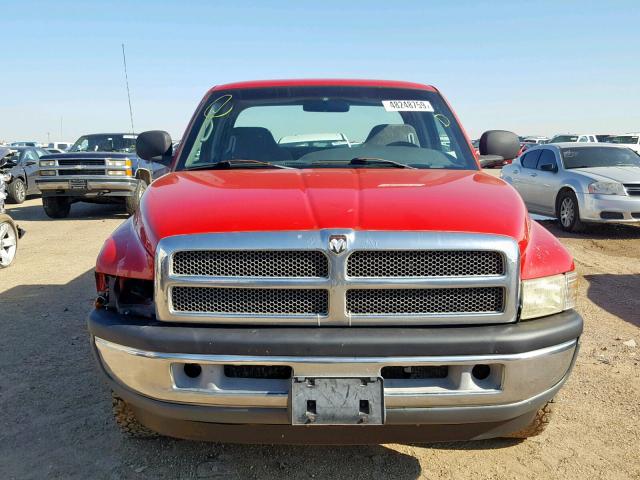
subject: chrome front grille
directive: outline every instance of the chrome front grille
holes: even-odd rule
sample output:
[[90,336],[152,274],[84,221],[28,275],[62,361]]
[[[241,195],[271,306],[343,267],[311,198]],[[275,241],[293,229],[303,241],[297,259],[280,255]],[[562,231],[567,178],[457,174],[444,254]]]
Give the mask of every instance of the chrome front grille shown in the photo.
[[467,276],[490,275],[502,275],[504,271],[503,258],[499,252],[491,251],[399,251],[356,251],[349,256],[347,263],[347,276],[352,277],[420,277]]
[[500,287],[490,287],[486,288],[453,288],[431,289],[370,289],[348,290],[347,295],[347,311],[353,314],[371,314],[378,315],[382,314],[397,315],[407,314],[468,313],[497,313],[503,310],[504,289]]
[[328,311],[328,291],[319,289],[254,289],[232,288],[186,287],[172,287],[172,303],[176,312],[204,312],[228,314],[245,313],[249,314],[308,315],[326,315]]
[[191,275],[233,277],[300,277],[317,278],[328,277],[328,259],[321,251],[221,251],[182,251],[174,253],[173,262],[173,272],[177,275]]
[[[427,325],[508,323],[516,320],[519,290],[519,250],[516,241],[503,236],[437,232],[359,231],[340,229],[313,231],[259,232],[183,235],[161,239],[157,247],[155,301],[157,318],[162,321],[231,324],[310,325]],[[336,235],[346,240],[346,249],[337,253],[331,252],[329,240]]]
[[639,196],[640,194],[640,184],[625,184],[624,186],[628,195],[633,196]]

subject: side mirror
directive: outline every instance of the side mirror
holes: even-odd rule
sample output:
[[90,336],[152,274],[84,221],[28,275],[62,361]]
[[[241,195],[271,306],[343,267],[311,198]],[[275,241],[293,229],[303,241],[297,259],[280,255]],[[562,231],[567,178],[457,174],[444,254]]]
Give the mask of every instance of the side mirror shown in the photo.
[[520,149],[520,144],[518,136],[511,132],[502,130],[490,130],[483,133],[480,139],[479,145],[480,155],[497,155],[502,157],[506,160],[510,160],[516,158]]
[[501,166],[504,161],[504,157],[497,155],[482,155],[479,157],[479,161],[482,168],[488,168],[497,166]]
[[540,165],[540,170],[543,171],[556,173],[558,170],[558,168],[556,164],[554,163],[548,163]]
[[146,160],[160,163],[167,166],[171,164],[172,160],[172,141],[170,136],[167,132],[158,130],[144,132],[138,135],[136,142],[136,152],[139,157]]

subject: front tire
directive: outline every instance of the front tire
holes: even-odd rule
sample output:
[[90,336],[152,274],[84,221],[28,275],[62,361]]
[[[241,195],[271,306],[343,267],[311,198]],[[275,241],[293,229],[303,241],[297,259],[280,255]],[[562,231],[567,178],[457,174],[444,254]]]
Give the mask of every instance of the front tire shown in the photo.
[[65,197],[43,197],[43,207],[46,214],[51,218],[57,219],[61,218],[65,218],[69,216],[71,205],[69,198]]
[[7,186],[7,197],[10,202],[16,204],[21,204],[25,201],[26,197],[26,186],[24,182],[21,178],[14,178]]
[[147,183],[142,179],[138,179],[138,184],[135,191],[133,195],[125,198],[125,204],[126,212],[130,215],[132,215],[138,210],[142,196],[147,187]]
[[136,417],[135,413],[127,403],[113,392],[112,393],[112,406],[114,419],[120,430],[126,436],[133,438],[150,438],[157,437],[158,434],[140,423]]
[[18,230],[14,223],[10,219],[4,218],[0,214],[0,268],[8,268],[14,261],[17,251]]
[[536,415],[530,424],[521,430],[508,435],[507,438],[525,439],[531,437],[540,435],[547,427],[552,417],[555,405],[554,399],[552,399],[536,412]]
[[556,215],[561,228],[566,231],[571,232],[579,232],[584,230],[585,226],[580,217],[579,207],[576,195],[573,192],[565,191],[558,196],[556,211]]

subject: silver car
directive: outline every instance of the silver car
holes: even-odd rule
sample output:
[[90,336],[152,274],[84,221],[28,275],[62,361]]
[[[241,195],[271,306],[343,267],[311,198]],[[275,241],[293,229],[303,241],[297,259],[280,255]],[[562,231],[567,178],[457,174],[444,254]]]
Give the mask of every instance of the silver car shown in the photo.
[[640,223],[640,156],[630,149],[610,144],[594,143],[558,143],[532,147],[512,163],[502,168],[501,177],[515,188],[521,195],[530,212],[538,214],[556,217],[564,231],[579,231],[585,228],[585,223]]

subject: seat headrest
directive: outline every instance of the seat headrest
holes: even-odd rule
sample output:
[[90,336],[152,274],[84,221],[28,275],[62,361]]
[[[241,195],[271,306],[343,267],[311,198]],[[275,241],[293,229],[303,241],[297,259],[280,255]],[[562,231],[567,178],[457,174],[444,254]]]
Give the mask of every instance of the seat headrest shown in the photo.
[[288,152],[282,150],[276,143],[272,134],[267,128],[261,127],[236,127],[231,130],[228,152],[225,157],[231,159],[251,159],[265,161],[271,161],[291,158]]
[[364,143],[371,145],[389,145],[398,142],[407,142],[419,146],[419,143],[416,131],[413,126],[405,124],[381,124],[373,127]]

